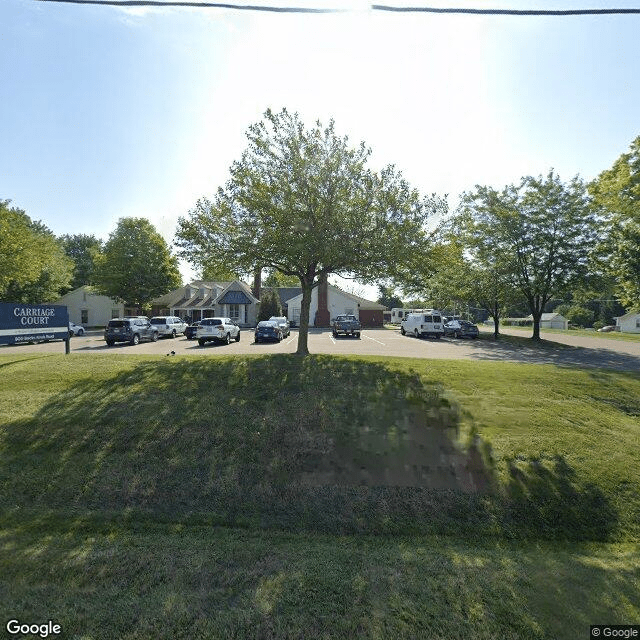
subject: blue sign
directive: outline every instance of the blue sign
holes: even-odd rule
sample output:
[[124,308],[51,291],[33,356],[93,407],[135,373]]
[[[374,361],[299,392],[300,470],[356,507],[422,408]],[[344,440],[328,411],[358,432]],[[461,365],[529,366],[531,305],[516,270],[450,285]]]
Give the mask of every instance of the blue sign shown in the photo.
[[17,344],[48,340],[67,340],[69,336],[69,326],[68,311],[66,306],[52,305],[27,305],[15,303],[0,303],[0,344]]

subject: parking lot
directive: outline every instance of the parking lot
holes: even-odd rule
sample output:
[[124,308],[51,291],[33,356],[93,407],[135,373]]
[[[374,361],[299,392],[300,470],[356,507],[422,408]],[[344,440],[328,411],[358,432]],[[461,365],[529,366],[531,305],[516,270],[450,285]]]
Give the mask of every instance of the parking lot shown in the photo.
[[[493,341],[488,332],[482,332],[479,340],[444,338],[437,340],[402,336],[398,329],[365,329],[360,339],[345,337],[334,338],[330,329],[310,329],[308,344],[310,353],[345,355],[350,354],[401,357],[451,359],[491,360],[609,368],[624,370],[640,371],[640,343],[609,340],[605,338],[577,338],[580,344],[567,344],[573,338],[556,334],[542,334],[546,341],[555,341],[558,348],[548,342],[541,346],[522,340],[515,344],[510,341]],[[197,356],[293,353],[297,350],[298,333],[294,328],[290,336],[279,342],[255,344],[252,329],[242,329],[240,342],[233,341],[228,345],[209,343],[201,348],[195,340],[187,340],[183,335],[175,339],[164,338],[156,342],[145,342],[135,346],[122,342],[108,348],[100,331],[91,331],[83,336],[71,338],[71,352],[78,354],[119,354],[193,355]],[[64,353],[64,342],[45,343],[1,348],[0,354],[8,355],[13,352]]]

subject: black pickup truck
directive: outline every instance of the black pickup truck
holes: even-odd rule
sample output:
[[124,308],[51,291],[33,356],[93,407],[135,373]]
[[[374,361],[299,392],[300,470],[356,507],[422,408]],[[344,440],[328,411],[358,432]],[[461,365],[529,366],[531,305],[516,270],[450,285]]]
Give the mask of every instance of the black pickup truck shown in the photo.
[[348,315],[340,315],[335,318],[332,323],[332,331],[334,338],[339,335],[352,336],[356,338],[360,338],[361,330],[361,324],[354,315]]

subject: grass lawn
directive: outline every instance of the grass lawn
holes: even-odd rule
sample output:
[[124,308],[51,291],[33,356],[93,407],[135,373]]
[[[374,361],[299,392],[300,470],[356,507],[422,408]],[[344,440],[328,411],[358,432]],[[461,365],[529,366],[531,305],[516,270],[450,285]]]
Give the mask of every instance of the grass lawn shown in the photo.
[[[543,328],[540,333],[549,333],[583,337],[598,338],[636,342],[640,342],[640,334],[624,333],[614,331],[610,332],[598,332],[594,330],[576,329],[565,330],[555,329],[549,329]],[[501,328],[514,329],[532,335],[532,326],[527,327],[512,325],[501,325]],[[493,324],[488,325],[479,325],[480,331],[489,331],[493,332]]]
[[511,638],[570,639],[588,636],[590,624],[640,623],[640,374],[494,362],[280,355],[255,358],[31,355],[0,356],[3,384],[0,388],[0,599],[5,620],[61,623],[65,638]]

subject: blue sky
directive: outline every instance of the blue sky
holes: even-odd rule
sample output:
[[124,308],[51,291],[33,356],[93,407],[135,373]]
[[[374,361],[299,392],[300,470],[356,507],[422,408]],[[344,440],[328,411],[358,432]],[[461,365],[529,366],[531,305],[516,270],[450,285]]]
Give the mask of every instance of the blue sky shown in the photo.
[[[297,110],[306,121],[335,119],[338,132],[372,146],[374,167],[393,163],[421,192],[446,194],[454,204],[458,194],[479,184],[502,185],[554,169],[566,180],[577,174],[588,180],[610,166],[640,132],[640,15],[585,17],[500,17],[367,12],[363,0],[351,0],[352,12],[330,15],[288,15],[214,9],[131,9],[37,2],[33,0],[1,0],[0,5],[0,75],[3,97],[0,101],[0,195],[59,233],[89,233],[106,239],[121,216],[147,216],[170,243],[178,217],[186,214],[200,196],[212,196],[227,178],[228,167],[244,150],[246,127],[259,120],[266,108]],[[402,5],[533,8],[634,7],[640,2],[591,0],[582,2],[406,1]],[[283,6],[331,6],[326,0],[272,1]]]

